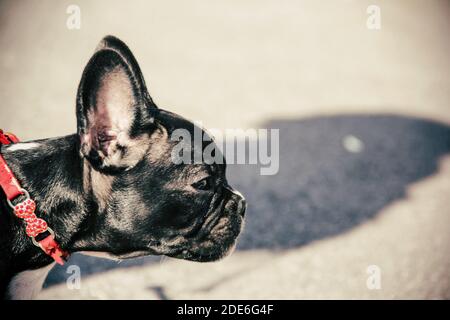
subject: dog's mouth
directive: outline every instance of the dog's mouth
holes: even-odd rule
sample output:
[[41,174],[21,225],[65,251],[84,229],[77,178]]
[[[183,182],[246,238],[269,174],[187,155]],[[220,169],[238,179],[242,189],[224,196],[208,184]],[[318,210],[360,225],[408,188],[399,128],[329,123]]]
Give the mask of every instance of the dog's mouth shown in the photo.
[[[197,239],[197,238],[190,239],[174,240],[179,244],[171,246],[165,246],[160,243],[158,245],[152,244],[152,249],[146,250],[136,251],[124,254],[116,255],[115,258],[122,260],[151,255],[163,255],[174,258],[199,262],[210,262],[219,260],[233,253],[240,233],[243,226],[243,219],[239,217],[240,221],[233,223],[227,222],[225,227],[219,227],[204,238]],[[218,223],[217,226],[218,226],[223,223]]]
[[[190,243],[186,248],[178,250],[167,255],[175,258],[200,262],[210,262],[219,260],[229,255],[234,251],[240,231],[230,233],[224,237],[216,234],[211,234],[211,236],[202,241]],[[242,224],[240,224],[239,229],[240,230]]]
[[230,199],[221,203],[216,213],[211,214],[202,226],[195,236],[186,239],[186,244],[173,252],[167,253],[165,255],[176,258],[181,259],[200,262],[207,262],[219,260],[226,256],[230,255],[234,250],[239,236],[242,230],[244,223],[244,218],[245,207],[241,208],[235,200]]
[[241,205],[241,196],[224,199],[219,202],[215,209],[211,210],[201,224],[191,232],[187,234],[179,234],[169,239],[163,239],[155,240],[148,244],[147,249],[132,252],[115,256],[119,259],[127,259],[150,255],[163,255],[179,259],[200,262],[210,262],[219,260],[231,254],[234,250],[239,236],[243,228],[244,222],[244,213],[246,208]]
[[158,241],[149,245],[152,251],[152,254],[163,255],[179,259],[201,262],[206,262],[219,260],[233,252],[239,235],[243,227],[244,222],[245,202],[241,196],[237,197],[233,196],[224,198],[208,213],[202,223],[192,231],[183,235],[178,235],[170,239]]

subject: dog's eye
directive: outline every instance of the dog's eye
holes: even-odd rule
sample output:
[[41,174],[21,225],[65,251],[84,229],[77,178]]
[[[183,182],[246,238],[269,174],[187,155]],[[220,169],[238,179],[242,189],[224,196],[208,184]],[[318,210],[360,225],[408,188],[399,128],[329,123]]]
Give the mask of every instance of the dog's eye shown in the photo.
[[199,190],[209,190],[213,188],[213,184],[212,179],[211,177],[207,177],[192,184],[192,187]]

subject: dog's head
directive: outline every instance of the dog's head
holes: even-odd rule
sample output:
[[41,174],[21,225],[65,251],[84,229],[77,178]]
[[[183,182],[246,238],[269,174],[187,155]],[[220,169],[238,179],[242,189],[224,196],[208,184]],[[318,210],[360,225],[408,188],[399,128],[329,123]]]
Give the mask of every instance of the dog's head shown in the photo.
[[[241,230],[246,206],[244,198],[229,186],[225,174],[226,165],[220,151],[204,139],[200,141],[200,147],[194,137],[198,131],[207,136],[203,130],[184,118],[156,107],[148,92],[138,64],[127,46],[116,38],[109,36],[102,41],[84,70],[77,94],[77,123],[81,154],[84,164],[84,186],[87,204],[93,213],[87,219],[73,244],[74,249],[107,252],[120,258],[126,258],[151,254],[156,254],[197,261],[210,261],[219,259],[231,251]],[[215,149],[214,159],[221,159],[218,164],[203,160],[202,155],[206,148]],[[186,163],[177,158],[183,152],[203,161]],[[180,135],[180,130],[186,134]]]

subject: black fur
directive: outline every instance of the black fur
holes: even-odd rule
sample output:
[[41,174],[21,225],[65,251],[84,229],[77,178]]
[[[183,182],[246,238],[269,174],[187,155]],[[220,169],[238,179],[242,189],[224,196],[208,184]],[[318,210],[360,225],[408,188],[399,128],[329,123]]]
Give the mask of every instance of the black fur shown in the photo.
[[[171,151],[176,143],[168,138],[175,129],[183,128],[194,134],[194,124],[172,113],[157,108],[147,91],[144,80],[136,61],[129,50],[120,40],[110,36],[104,39],[83,73],[77,97],[77,134],[59,138],[34,141],[39,147],[29,150],[8,151],[8,147],[2,147],[1,152],[19,181],[37,203],[37,215],[45,219],[54,231],[62,248],[72,253],[78,251],[101,251],[110,253],[120,258],[129,258],[144,255],[154,254],[198,261],[209,261],[221,258],[233,246],[240,231],[245,209],[245,200],[228,185],[225,175],[225,164],[174,164],[171,160]],[[87,116],[88,112],[97,108],[96,101],[102,78],[117,66],[123,70],[132,91],[132,122],[125,132],[130,141],[124,144],[110,135],[101,141],[86,141],[92,126]],[[35,247],[25,233],[24,222],[14,216],[7,204],[4,195],[0,192],[0,295],[6,296],[8,286],[13,276],[23,271],[40,268],[51,263],[52,259]],[[98,177],[104,178],[108,186],[106,195],[98,191]],[[96,124],[95,134],[112,124],[94,118],[101,124]],[[210,183],[207,188],[196,189],[196,183],[206,177]],[[105,162],[112,154],[117,161],[117,165]],[[137,152],[136,143],[149,146]],[[117,148],[111,153],[110,143],[117,143]],[[131,161],[126,160],[127,155],[132,155]]]

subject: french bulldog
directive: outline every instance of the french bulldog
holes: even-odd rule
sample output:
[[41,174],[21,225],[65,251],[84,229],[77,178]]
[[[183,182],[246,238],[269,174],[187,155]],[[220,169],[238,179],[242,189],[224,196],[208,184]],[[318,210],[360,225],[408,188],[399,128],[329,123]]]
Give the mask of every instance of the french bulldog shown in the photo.
[[[12,171],[37,204],[36,215],[45,219],[54,231],[58,242],[66,252],[102,253],[118,259],[126,259],[148,255],[160,255],[201,262],[218,260],[232,251],[242,228],[246,206],[245,198],[227,183],[225,160],[220,163],[177,163],[173,161],[173,148],[180,142],[170,139],[173,130],[184,129],[193,135],[195,129],[207,134],[202,128],[174,113],[158,108],[150,96],[138,64],[130,50],[122,41],[112,36],[107,36],[102,40],[85,68],[80,81],[76,98],[77,133],[72,135],[3,146],[0,151]],[[6,201],[4,194],[0,191],[0,295],[6,299],[32,298],[41,288],[47,274],[54,261],[31,242],[26,235],[23,221],[14,216]],[[203,141],[200,150],[207,146]]]

